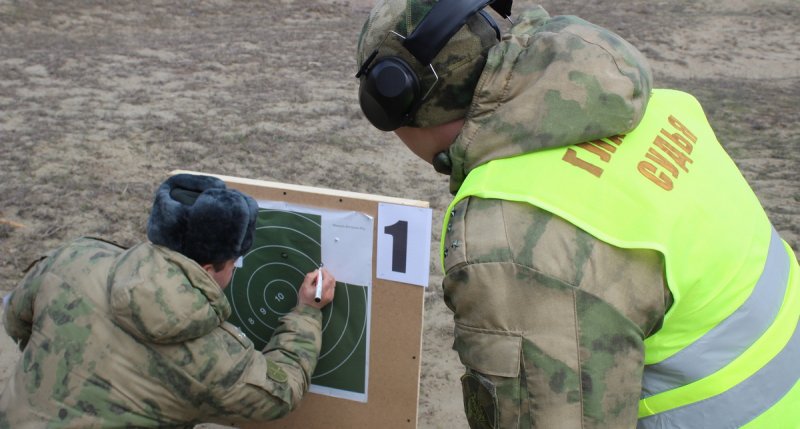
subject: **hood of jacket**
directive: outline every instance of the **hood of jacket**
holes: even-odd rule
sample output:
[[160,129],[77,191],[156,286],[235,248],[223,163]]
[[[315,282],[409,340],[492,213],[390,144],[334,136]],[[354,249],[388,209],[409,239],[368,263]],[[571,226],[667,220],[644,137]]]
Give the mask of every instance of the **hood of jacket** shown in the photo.
[[502,40],[490,50],[485,67],[477,85],[462,131],[449,150],[452,167],[450,189],[454,194],[471,170],[489,161],[545,149],[570,145],[626,133],[635,127],[642,118],[652,87],[652,75],[646,60],[638,50],[614,33],[574,16],[550,16],[539,6],[522,13]]
[[224,322],[231,313],[230,305],[221,288],[211,276],[197,263],[179,253],[151,243],[142,243],[122,253],[109,273],[108,282],[109,301],[113,320],[128,333],[145,341],[160,344],[172,344],[186,341],[203,336]]

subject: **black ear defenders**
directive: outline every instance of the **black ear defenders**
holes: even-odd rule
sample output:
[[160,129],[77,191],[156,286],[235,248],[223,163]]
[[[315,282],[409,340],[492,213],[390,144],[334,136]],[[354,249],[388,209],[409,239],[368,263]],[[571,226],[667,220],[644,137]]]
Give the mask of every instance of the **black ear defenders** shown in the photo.
[[383,41],[379,45],[361,65],[356,77],[360,79],[359,102],[362,110],[369,121],[377,128],[384,131],[392,131],[408,123],[416,111],[429,94],[438,81],[438,76],[430,63],[449,40],[466,22],[472,15],[479,13],[494,29],[499,40],[500,31],[497,25],[483,8],[489,5],[500,15],[506,18],[510,15],[512,0],[440,0],[432,8],[409,36],[405,37],[392,31],[385,37],[398,37],[403,39],[402,45],[419,63],[428,66],[436,80],[422,95],[421,80],[406,61],[396,56],[376,58]]

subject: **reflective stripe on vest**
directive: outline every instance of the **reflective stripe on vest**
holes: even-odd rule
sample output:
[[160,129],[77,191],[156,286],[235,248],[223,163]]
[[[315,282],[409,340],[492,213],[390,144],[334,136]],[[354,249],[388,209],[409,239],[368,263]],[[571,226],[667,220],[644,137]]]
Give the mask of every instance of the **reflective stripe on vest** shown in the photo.
[[[781,400],[794,386],[797,390],[797,381],[800,374],[800,329],[795,328],[794,333],[785,348],[765,366],[750,377],[724,392],[708,399],[647,417],[639,420],[637,428],[678,428],[695,427],[700,428],[725,427],[738,428],[744,426]],[[795,416],[786,415],[784,421],[799,424],[796,413],[797,405],[795,402]],[[791,427],[793,426],[760,426],[766,428]]]
[[759,424],[769,417],[771,423],[800,422],[800,407],[788,407],[786,401],[800,398],[800,386],[797,382],[800,365],[787,365],[798,357],[795,333],[800,313],[800,277],[796,274],[798,264],[790,248],[778,237],[745,179],[719,145],[698,103],[691,96],[677,91],[655,90],[642,123],[628,135],[491,161],[471,171],[445,214],[442,230],[442,251],[451,210],[460,200],[472,196],[530,203],[567,220],[597,238],[617,247],[654,249],[664,255],[666,280],[674,299],[659,331],[645,340],[645,371],[639,416],[645,428],[678,425],[697,427],[715,427],[728,422]]
[[642,386],[642,397],[647,397],[688,384],[714,373],[729,364],[754,343],[767,329],[773,322],[783,302],[788,284],[789,268],[789,258],[777,233],[773,228],[766,264],[762,274],[748,299],[731,315],[696,341],[672,356],[656,364],[646,366]]
[[[800,364],[800,332],[797,315],[800,311],[800,274],[792,251],[773,230],[772,241],[764,273],[749,299],[731,316],[702,338],[672,357],[654,366],[667,364],[659,369],[671,371],[675,378],[670,380],[661,375],[659,388],[673,388],[662,394],[641,400],[638,429],[686,427],[687,421],[693,427],[722,427],[746,427],[763,428],[785,427],[786,422],[800,423],[800,411],[789,394],[800,395]],[[787,409],[776,423],[759,423],[757,417],[777,405]],[[738,338],[747,344],[739,357],[716,349],[727,345],[742,350],[734,341]],[[774,333],[781,338],[775,339],[779,345],[788,336],[788,341],[774,354],[764,339]],[[748,365],[760,365],[752,375],[742,378],[748,371],[738,369]],[[645,380],[652,376],[652,368],[645,367]],[[758,332],[765,324],[769,324],[764,335]],[[720,359],[726,366],[717,365],[713,359]],[[746,324],[756,325],[754,330]],[[754,356],[748,363],[748,355]],[[682,369],[674,365],[685,365]]]

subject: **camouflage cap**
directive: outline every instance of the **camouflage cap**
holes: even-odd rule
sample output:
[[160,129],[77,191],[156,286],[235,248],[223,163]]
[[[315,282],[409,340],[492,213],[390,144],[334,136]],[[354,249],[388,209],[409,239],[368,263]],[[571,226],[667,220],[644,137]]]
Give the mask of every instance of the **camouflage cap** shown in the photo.
[[485,63],[487,51],[498,42],[496,32],[490,23],[479,14],[472,15],[462,28],[458,30],[432,61],[432,66],[438,76],[438,82],[426,63],[421,65],[402,45],[402,38],[390,36],[392,31],[406,37],[415,29],[435,4],[437,0],[378,0],[372,10],[362,29],[358,42],[356,59],[359,67],[379,47],[378,58],[388,56],[397,56],[406,61],[420,78],[423,95],[436,82],[428,97],[420,106],[408,125],[414,127],[426,127],[446,123],[465,116],[471,102],[473,93]]

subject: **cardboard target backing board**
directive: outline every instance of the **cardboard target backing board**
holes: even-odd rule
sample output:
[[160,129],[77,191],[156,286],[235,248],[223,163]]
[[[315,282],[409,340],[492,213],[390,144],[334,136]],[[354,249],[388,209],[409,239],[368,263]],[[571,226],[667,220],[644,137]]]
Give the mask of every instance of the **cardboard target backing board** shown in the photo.
[[[285,202],[292,206],[312,207],[327,210],[360,212],[372,218],[372,239],[371,296],[367,297],[358,285],[347,285],[347,300],[361,306],[370,305],[369,343],[363,345],[363,353],[367,354],[368,366],[366,402],[309,392],[296,410],[285,417],[271,422],[246,425],[245,428],[341,428],[389,426],[415,428],[417,424],[424,288],[415,285],[382,279],[375,276],[377,224],[380,204],[387,204],[423,208],[428,208],[428,202],[233,177],[187,171],[174,171],[170,174],[186,173],[211,175],[222,179],[230,187],[246,193],[259,201]],[[280,213],[276,216],[269,216],[269,210],[261,209],[257,226],[265,228],[281,222],[281,229],[289,225],[298,225],[305,235],[313,236],[315,220],[313,216],[296,216],[292,213]],[[265,295],[290,298],[285,302],[290,303],[298,273],[292,274],[290,269],[270,271],[275,278],[260,288]],[[319,261],[318,247],[299,244],[279,249],[275,246],[268,252],[279,252],[278,258],[310,259],[308,272],[316,268],[311,261]],[[245,277],[250,278],[256,270],[271,269],[246,260],[269,248],[257,240],[245,260],[238,281],[235,272],[230,288]],[[287,312],[278,305],[260,307],[261,314],[241,316],[241,320],[230,320],[233,324],[248,323],[247,318],[259,319],[255,323],[273,324],[271,313]],[[243,298],[230,295],[231,291],[226,291],[235,313]],[[247,334],[258,348],[267,340]],[[337,292],[334,304],[340,299],[341,285],[337,280]],[[344,379],[352,378],[357,389],[360,382],[358,378],[345,375]],[[332,366],[321,358],[320,365]],[[357,323],[364,319],[356,317]]]

